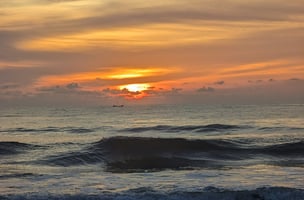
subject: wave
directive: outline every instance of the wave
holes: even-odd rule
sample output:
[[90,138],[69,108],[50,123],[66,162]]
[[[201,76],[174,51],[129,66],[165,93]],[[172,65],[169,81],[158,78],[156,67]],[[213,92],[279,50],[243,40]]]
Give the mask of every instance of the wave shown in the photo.
[[304,128],[302,127],[291,127],[285,126],[287,127],[283,126],[276,126],[272,127],[261,127],[257,129],[260,131],[300,131],[304,130]]
[[98,130],[108,128],[106,127],[89,128],[79,127],[54,127],[36,128],[37,129],[29,128],[24,128],[21,127],[17,128],[0,130],[0,132],[17,133],[38,133],[59,132],[78,133],[89,133],[94,132]]
[[83,165],[93,164],[105,162],[104,155],[98,152],[87,152],[83,151],[81,152],[73,152],[62,154],[49,156],[44,159],[36,161],[35,163],[40,164],[44,164],[52,166],[61,166],[66,167],[70,166]]
[[[239,145],[232,142],[220,140],[190,140],[179,138],[154,138],[132,137],[126,137],[118,136],[103,139],[97,142],[93,143],[88,147],[79,152],[72,152],[58,155],[50,156],[43,160],[39,161],[39,163],[62,166],[67,166],[87,164],[104,163],[106,164],[106,170],[114,172],[126,172],[148,170],[177,169],[181,169],[191,167],[202,167],[206,165],[211,166],[212,164],[210,160],[208,164],[204,158],[209,159],[225,159],[234,160],[241,159],[241,156],[236,154],[236,151],[240,149]],[[230,155],[224,152],[235,152],[235,155]]]
[[274,127],[257,127],[246,125],[239,125],[219,124],[210,124],[206,125],[195,125],[173,126],[167,125],[147,126],[130,128],[126,128],[119,131],[122,132],[131,132],[138,133],[152,131],[173,132],[177,132],[190,131],[198,133],[213,132],[217,132],[234,131],[247,129],[256,128],[256,130],[261,131],[269,132],[269,131],[273,132],[274,131],[300,131],[304,130],[304,128],[302,127],[290,127],[286,126]]
[[31,173],[19,173],[15,174],[10,174],[0,175],[0,180],[2,179],[7,180],[5,179],[16,178],[25,178],[35,176],[35,174]]
[[248,126],[227,125],[225,124],[210,124],[208,125],[196,125],[198,126],[193,125],[177,126],[161,125],[146,127],[142,127],[128,128],[120,130],[120,131],[125,132],[138,132],[155,131],[174,132],[190,131],[199,132],[197,133],[204,132],[215,132],[231,130],[235,130],[239,129],[248,128]]
[[179,200],[215,200],[219,199],[232,200],[260,200],[264,199],[281,200],[303,200],[304,193],[303,189],[288,188],[282,187],[265,187],[259,188],[252,190],[242,190],[236,191],[217,188],[211,186],[203,189],[199,191],[183,191],[167,192],[154,190],[148,187],[143,187],[132,189],[125,191],[116,193],[114,192],[100,192],[100,194],[51,194],[53,193],[43,194],[39,193],[0,195],[0,199],[6,199],[10,200],[21,199],[27,200],[38,199],[46,199],[55,200],[59,199],[72,200],[81,199],[85,200],[88,199],[92,200],[103,199],[126,199],[130,200],[143,199],[143,200],[150,199],[156,199]]
[[24,143],[16,142],[0,142],[0,156],[3,155],[9,155],[21,153],[27,150],[34,149],[32,148],[37,147],[37,145],[28,144]]
[[262,149],[262,152],[266,154],[269,154],[279,156],[303,156],[304,158],[304,141],[299,141],[297,142],[287,143],[272,145],[273,146],[268,146]]
[[255,146],[235,141],[217,140],[190,140],[179,138],[161,138],[131,137],[117,136],[115,137],[105,138],[97,142],[91,144],[85,148],[78,152],[73,152],[50,156],[38,162],[49,165],[62,166],[82,165],[99,163],[105,165],[106,170],[112,172],[125,172],[156,171],[168,169],[178,170],[183,169],[208,168],[220,168],[235,165],[245,165],[250,159],[255,161],[259,164],[271,164],[292,166],[293,162],[297,166],[304,166],[304,141],[299,142],[265,146]]

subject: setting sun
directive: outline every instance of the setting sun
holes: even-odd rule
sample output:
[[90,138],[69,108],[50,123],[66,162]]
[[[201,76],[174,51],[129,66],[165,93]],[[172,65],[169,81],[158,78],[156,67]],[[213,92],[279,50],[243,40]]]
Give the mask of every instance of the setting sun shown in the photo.
[[124,85],[119,87],[121,90],[126,89],[131,92],[140,92],[144,90],[146,90],[151,86],[148,84],[127,84],[129,85]]

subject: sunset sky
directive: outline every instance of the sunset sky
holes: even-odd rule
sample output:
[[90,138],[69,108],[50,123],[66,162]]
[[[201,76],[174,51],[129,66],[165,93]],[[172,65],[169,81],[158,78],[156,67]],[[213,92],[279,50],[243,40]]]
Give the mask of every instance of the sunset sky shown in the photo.
[[124,1],[118,0],[0,0],[0,105],[104,105],[120,103],[138,104],[159,103],[243,103],[304,103],[304,0],[254,0],[250,1],[240,0],[190,0],[186,1],[174,0],[156,0],[152,1],[132,0]]

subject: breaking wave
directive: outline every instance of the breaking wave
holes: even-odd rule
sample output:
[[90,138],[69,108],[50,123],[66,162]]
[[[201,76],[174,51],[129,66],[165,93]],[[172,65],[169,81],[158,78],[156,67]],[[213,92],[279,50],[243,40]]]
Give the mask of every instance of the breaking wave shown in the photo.
[[59,166],[65,166],[95,164],[99,163],[105,165],[107,171],[114,172],[128,172],[151,171],[157,171],[167,169],[177,170],[182,169],[207,168],[224,167],[234,165],[245,165],[249,160],[254,161],[259,164],[283,165],[292,166],[293,164],[297,166],[304,166],[304,141],[266,146],[254,146],[251,144],[242,143],[234,141],[218,140],[191,140],[179,138],[159,138],[137,137],[131,137],[117,136],[103,139],[90,145],[79,152],[73,152],[57,155],[50,156],[38,162],[45,164]]

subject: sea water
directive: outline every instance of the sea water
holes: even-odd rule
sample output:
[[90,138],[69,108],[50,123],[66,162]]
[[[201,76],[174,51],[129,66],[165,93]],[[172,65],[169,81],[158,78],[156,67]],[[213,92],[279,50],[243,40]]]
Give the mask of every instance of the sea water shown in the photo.
[[50,108],[34,107],[2,108],[0,115],[0,199],[304,199],[304,104],[295,105],[158,105],[113,107],[109,106],[87,107],[62,107]]

